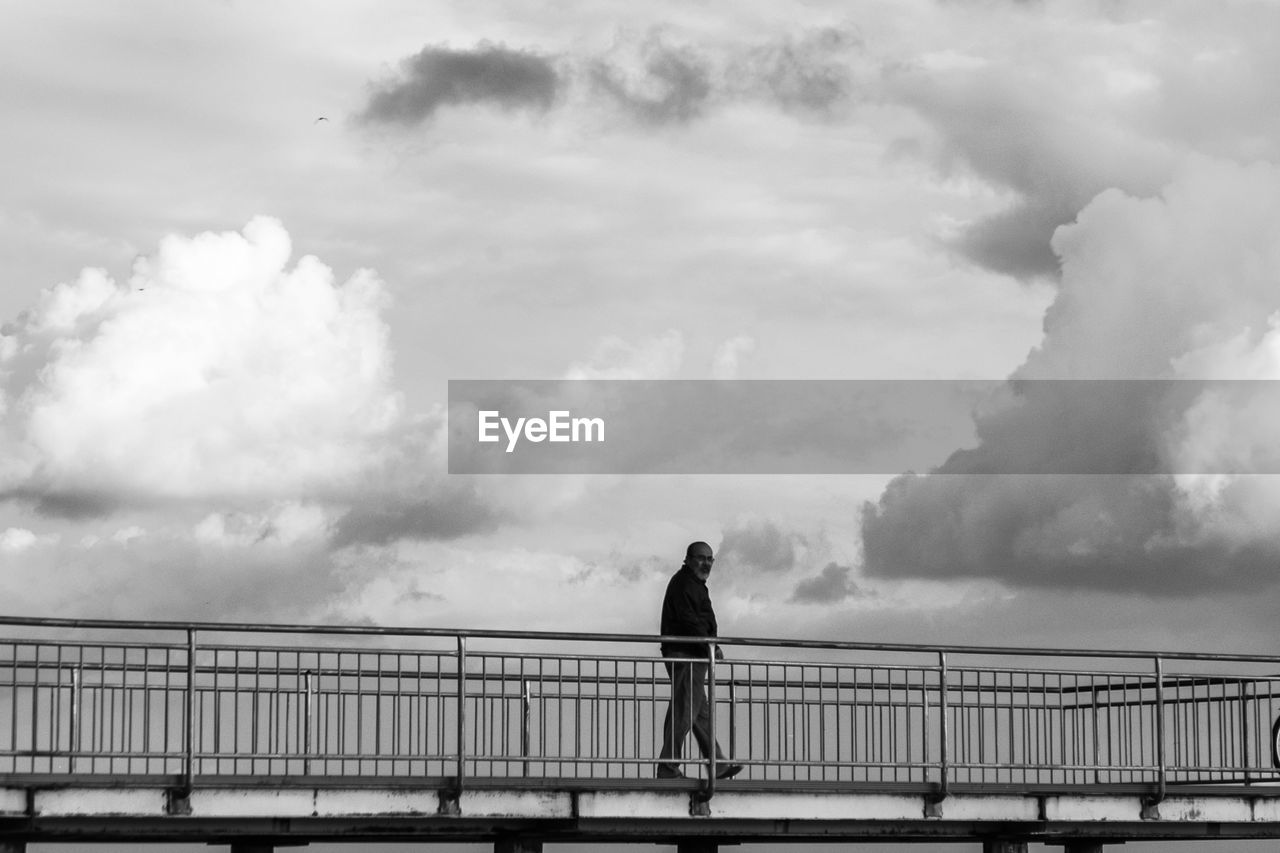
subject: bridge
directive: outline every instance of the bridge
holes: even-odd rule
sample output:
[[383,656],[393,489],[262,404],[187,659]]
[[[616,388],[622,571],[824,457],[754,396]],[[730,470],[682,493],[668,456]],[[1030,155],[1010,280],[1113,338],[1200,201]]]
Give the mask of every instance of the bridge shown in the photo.
[[1280,761],[1276,749],[1280,657],[723,638],[724,661],[709,660],[714,732],[742,774],[717,780],[717,762],[685,749],[685,779],[654,778],[670,684],[654,636],[333,626],[0,618],[0,853],[17,853],[33,842],[203,842],[251,853],[321,841],[484,841],[500,853],[534,853],[546,843],[628,841],[675,844],[685,853],[736,843],[893,840],[981,842],[986,853],[1019,853],[1031,842],[1063,845],[1068,853],[1098,853],[1104,845],[1129,841],[1280,837]]

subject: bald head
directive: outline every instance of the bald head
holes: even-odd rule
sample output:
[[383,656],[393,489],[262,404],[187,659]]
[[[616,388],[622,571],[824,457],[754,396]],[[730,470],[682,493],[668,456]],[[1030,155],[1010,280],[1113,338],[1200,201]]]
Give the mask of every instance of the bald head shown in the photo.
[[714,560],[713,552],[711,546],[705,542],[697,541],[692,543],[687,547],[684,565],[695,573],[704,582],[709,576]]

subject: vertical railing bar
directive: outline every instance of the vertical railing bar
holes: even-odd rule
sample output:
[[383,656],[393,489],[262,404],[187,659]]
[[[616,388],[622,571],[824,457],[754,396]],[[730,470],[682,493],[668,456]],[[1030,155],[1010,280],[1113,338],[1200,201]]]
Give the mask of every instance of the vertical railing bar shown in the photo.
[[358,650],[355,654],[356,662],[356,736],[354,765],[356,775],[363,773],[363,756],[367,754],[365,746],[365,738],[366,728],[364,724],[365,712],[365,667],[364,652]]
[[[984,687],[984,673],[980,670],[974,672],[976,693],[974,715],[976,719],[977,761],[979,768],[979,781],[988,781],[988,774],[986,750],[986,733],[984,704],[987,691]],[[988,683],[993,696],[999,674],[992,672],[985,674],[989,679]]]
[[[274,756],[286,751],[287,747],[281,748],[282,741],[279,721],[286,712],[281,669],[281,655],[277,652],[273,652],[271,658],[274,662],[274,670],[272,674],[272,691],[268,695],[268,724],[267,751]],[[271,758],[266,764],[269,772],[278,765],[276,758]]]
[[[1064,676],[1061,672],[1056,674],[1056,688],[1057,706],[1055,710],[1055,717],[1058,722],[1059,746],[1059,765],[1075,765],[1068,752],[1067,721],[1062,705],[1062,701],[1064,686]],[[1068,774],[1063,772],[1063,782],[1067,780]]]
[[144,772],[151,772],[152,764],[152,732],[151,721],[152,665],[151,648],[143,651],[143,719],[142,723],[143,733],[143,750],[145,757],[143,762]]
[[940,680],[939,705],[940,727],[940,784],[937,797],[940,801],[949,794],[949,774],[950,740],[949,728],[948,667],[947,654],[939,651],[939,674]]
[[[163,713],[161,727],[161,764],[162,772],[168,773],[170,768],[172,755],[171,748],[173,689],[174,654],[176,650],[167,644],[163,650],[163,668],[164,674],[161,683],[161,693],[163,700]],[[83,666],[83,651],[80,659]]]
[[501,678],[501,683],[498,700],[500,704],[500,720],[497,727],[500,734],[498,752],[503,758],[502,766],[504,775],[509,775],[511,763],[511,747],[509,743],[510,718],[509,703],[507,699],[507,666],[505,658],[499,657],[500,664],[499,671]]
[[844,704],[844,678],[845,668],[842,663],[838,663],[835,668],[834,725],[834,751],[835,759],[838,763],[835,774],[835,779],[839,782],[844,774],[844,753],[843,749],[844,743],[842,735],[843,729],[841,715]]
[[584,701],[582,687],[583,665],[581,661],[574,661],[572,682],[574,700],[573,725],[572,772],[576,776],[581,772],[583,739]]
[[635,773],[637,777],[644,775],[644,765],[638,762],[642,755],[641,722],[644,716],[643,710],[644,706],[641,699],[641,661],[631,661],[631,681],[630,686],[632,699],[631,704],[634,723],[632,727],[633,738],[632,753],[637,762],[634,766]]
[[74,773],[75,769],[77,756],[82,743],[80,733],[82,706],[83,650],[79,650],[76,668],[72,671],[72,695],[71,699],[69,745],[71,753],[68,766],[69,772]]
[[728,739],[730,759],[736,762],[740,760],[737,751],[737,708],[736,685],[733,673],[735,666],[732,662],[729,666],[730,673],[728,683],[729,721],[729,728]]
[[[614,740],[613,747],[617,758],[626,759],[625,738],[625,707],[622,700],[622,678],[621,669],[624,663],[616,658],[610,661],[613,675],[612,684],[612,695],[610,705],[614,722],[612,729],[614,733]],[[625,777],[626,762],[622,761],[618,768]],[[605,776],[609,776],[607,765]]]
[[1239,684],[1240,704],[1240,723],[1241,749],[1240,764],[1246,784],[1251,781],[1252,776],[1250,769],[1253,765],[1250,754],[1249,729],[1249,711],[1250,703],[1248,695],[1252,687],[1256,698],[1256,683],[1249,681],[1244,681]]
[[304,756],[303,763],[303,775],[310,775],[312,771],[313,728],[315,708],[314,693],[315,683],[314,670],[308,668],[304,671],[303,714],[303,721],[304,725],[302,751]]
[[[271,704],[269,692],[264,704],[263,693],[266,688],[263,670],[263,651],[255,648],[252,657],[253,664],[252,687],[250,706],[252,733],[250,740],[250,753],[252,757],[249,763],[250,772],[256,775],[260,772],[259,767],[264,766],[260,757],[264,751],[263,745],[264,735],[263,727],[265,722],[269,721]],[[269,740],[269,728],[266,733]],[[269,765],[265,769],[269,773]]]
[[213,652],[213,659],[210,690],[212,703],[213,730],[213,752],[215,756],[213,763],[213,771],[215,775],[222,773],[221,715],[220,680],[220,652],[216,648]]
[[62,644],[57,644],[54,665],[54,681],[51,690],[51,715],[49,731],[49,769],[52,773],[56,765],[56,760],[60,750],[61,713],[62,701],[61,696],[63,660],[65,648]]
[[564,669],[566,665],[565,661],[558,658],[555,662],[555,736],[556,750],[555,754],[557,759],[555,763],[557,775],[563,775],[564,771],[565,745],[565,732],[566,718],[565,709],[566,703],[564,689]]
[[809,742],[810,738],[809,729],[810,716],[809,687],[809,667],[802,663],[799,668],[799,697],[796,705],[797,729],[799,733],[796,756],[797,762],[803,765],[806,780],[812,780],[813,768],[812,763],[809,759]]
[[715,699],[716,689],[716,656],[717,647],[713,641],[706,644],[708,659],[707,690],[708,716],[708,739],[712,747],[706,759],[708,771],[707,775],[706,796],[709,798],[714,795],[717,769],[717,760],[716,751],[714,747],[717,742],[716,729]]
[[1163,685],[1164,681],[1162,657],[1156,655],[1154,659],[1155,667],[1156,709],[1155,732],[1158,773],[1158,785],[1157,802],[1163,801],[1166,793],[1167,774],[1164,731],[1165,727]]
[[545,774],[546,769],[547,742],[546,707],[543,684],[545,669],[546,659],[541,656],[537,658],[536,679],[539,701],[539,710],[538,721],[539,735],[538,742],[539,746],[538,755],[545,760],[539,765]]
[[405,666],[403,652],[398,652],[394,655],[395,667],[393,700],[391,707],[391,761],[390,766],[392,775],[397,774],[397,761],[404,752],[402,745],[404,739],[402,727],[408,721],[402,717],[406,714],[405,707],[406,694],[403,675]]
[[522,766],[522,776],[529,776],[530,764],[529,758],[531,737],[530,731],[532,698],[531,693],[531,683],[524,676],[524,661],[521,661],[522,705],[521,754],[523,759]]
[[15,757],[8,763],[8,768],[14,772],[18,771],[16,753],[19,747],[18,732],[20,686],[18,679],[18,663],[20,644],[15,642],[9,645],[11,655],[9,683],[13,685],[10,718],[9,748],[15,752]]
[[32,673],[31,706],[32,710],[31,717],[30,742],[32,754],[30,761],[30,768],[33,773],[37,771],[36,765],[39,743],[38,731],[39,707],[41,652],[42,644],[34,643],[34,657]]
[[231,701],[232,734],[231,755],[231,770],[233,774],[239,772],[241,743],[240,726],[240,710],[239,703],[240,681],[241,649],[232,650],[231,685],[230,697]]
[[456,791],[460,795],[463,789],[465,780],[466,730],[466,700],[467,696],[466,677],[467,656],[466,639],[464,635],[459,634],[456,638],[457,644],[457,688],[456,692],[457,700],[456,716],[457,736],[457,760]]
[[1018,765],[1018,728],[1015,724],[1018,719],[1018,680],[1016,680],[1014,672],[1010,672],[1009,679],[1009,732],[1009,753],[1009,781],[1013,781]]
[[[376,776],[379,766],[379,758],[382,754],[382,718],[383,696],[383,677],[382,673],[383,661],[382,651],[378,651],[375,656],[375,665],[374,672],[375,686],[373,698],[374,730],[373,736],[374,740],[371,753],[374,757],[373,762],[373,771]],[[363,767],[359,772],[363,775]]]
[[197,631],[190,627],[187,631],[187,678],[185,707],[184,763],[183,788],[186,793],[193,790],[195,770],[194,766],[195,738],[195,681],[196,673]]

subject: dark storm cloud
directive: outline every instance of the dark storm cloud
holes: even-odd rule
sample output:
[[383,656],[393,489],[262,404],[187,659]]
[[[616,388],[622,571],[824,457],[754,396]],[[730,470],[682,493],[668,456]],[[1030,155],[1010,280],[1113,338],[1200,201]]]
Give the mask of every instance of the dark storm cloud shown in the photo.
[[861,518],[866,574],[884,577],[994,578],[1013,586],[1099,588],[1159,594],[1190,594],[1210,584],[1256,584],[1267,580],[1280,560],[1280,547],[1264,541],[1236,547],[1212,540],[1191,542],[1179,532],[1179,494],[1160,441],[1199,398],[1235,384],[1192,382],[1057,382],[1011,382],[1009,398],[976,416],[977,446],[956,451],[927,477],[908,474],[893,479],[876,504],[865,504]]
[[402,76],[383,84],[374,92],[361,116],[362,121],[415,125],[429,118],[442,106],[474,103],[489,103],[504,109],[530,108],[540,110],[550,109],[563,83],[550,58],[533,52],[514,50],[501,45],[482,44],[471,50],[457,50],[439,46],[427,47],[402,63]]
[[799,603],[811,603],[820,604],[836,602],[858,594],[860,591],[850,578],[852,569],[848,566],[842,566],[833,561],[828,563],[818,575],[803,580],[797,584],[790,600]]
[[[1277,369],[1280,253],[1280,171],[1268,164],[1240,165],[1198,158],[1187,163],[1155,200],[1113,191],[1101,193],[1053,241],[1064,262],[1057,295],[1044,320],[1045,336],[1011,380],[1009,397],[975,413],[976,446],[953,453],[927,476],[900,475],[860,514],[866,572],[881,577],[994,578],[1009,586],[1114,590],[1155,595],[1223,594],[1274,587],[1280,579],[1280,529],[1274,509],[1280,493],[1276,479]],[[1176,381],[1068,381],[1079,376],[1172,376]],[[1197,376],[1239,377],[1198,381]]]
[[708,62],[691,51],[658,44],[651,48],[645,63],[644,78],[639,81],[628,81],[620,70],[604,61],[598,61],[591,66],[590,79],[595,89],[608,97],[627,113],[643,123],[655,125],[688,123],[703,113],[712,94],[711,72]]
[[1242,544],[1214,540],[1189,542],[1180,537],[1175,518],[1176,491],[1169,477],[1037,476],[905,476],[894,479],[877,504],[866,504],[861,515],[866,574],[883,577],[994,578],[1012,586],[1115,590],[1156,596],[1197,594],[1207,590],[1261,589],[1275,584],[1280,546],[1264,539]]

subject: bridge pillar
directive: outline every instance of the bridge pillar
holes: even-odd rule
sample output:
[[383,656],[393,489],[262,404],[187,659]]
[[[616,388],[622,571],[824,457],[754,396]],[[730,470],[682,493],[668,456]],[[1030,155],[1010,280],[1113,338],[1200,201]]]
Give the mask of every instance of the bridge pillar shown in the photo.
[[0,841],[0,853],[26,853],[26,843],[21,841]]
[[1027,853],[1028,846],[1027,842],[1004,839],[987,839],[983,841],[983,853]]
[[544,844],[540,841],[536,841],[518,837],[506,837],[495,840],[494,849],[495,853],[542,853]]
[[1103,849],[1104,845],[1101,841],[1085,839],[1087,840],[1079,840],[1069,841],[1064,844],[1064,853],[1103,853]]
[[708,839],[697,839],[677,842],[677,853],[718,853],[718,842]]

